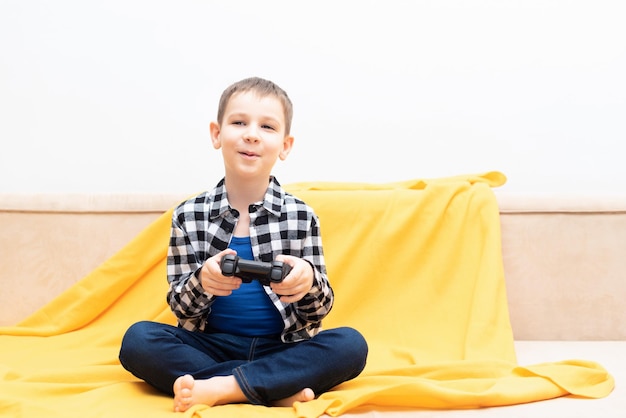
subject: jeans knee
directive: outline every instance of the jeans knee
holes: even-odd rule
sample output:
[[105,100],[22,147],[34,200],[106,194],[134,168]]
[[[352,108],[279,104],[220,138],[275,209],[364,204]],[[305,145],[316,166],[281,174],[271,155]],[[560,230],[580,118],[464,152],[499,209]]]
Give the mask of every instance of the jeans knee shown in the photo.
[[346,341],[353,349],[354,351],[366,354],[368,350],[368,346],[366,341],[364,337],[360,332],[353,328],[349,327],[343,327],[339,329],[342,336]]
[[345,362],[353,363],[354,368],[360,372],[365,366],[368,353],[368,345],[366,340],[362,334],[355,329],[348,327],[344,327],[336,329],[342,341],[341,345],[344,359]]
[[129,327],[123,336],[120,348],[119,359],[122,365],[126,365],[130,360],[131,363],[133,359],[142,357],[144,353],[143,352],[148,346],[147,342],[151,327],[151,323],[147,321],[142,321],[134,324]]

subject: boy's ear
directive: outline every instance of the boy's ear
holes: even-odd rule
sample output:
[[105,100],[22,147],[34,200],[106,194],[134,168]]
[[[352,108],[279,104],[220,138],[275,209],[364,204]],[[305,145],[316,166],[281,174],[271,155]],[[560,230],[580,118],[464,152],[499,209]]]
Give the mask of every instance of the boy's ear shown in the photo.
[[210,125],[210,131],[211,139],[213,146],[215,149],[219,149],[221,146],[221,141],[219,137],[220,131],[220,125],[216,122],[211,122]]
[[293,136],[286,136],[283,141],[283,148],[279,155],[280,160],[285,160],[290,152],[293,146],[294,138]]

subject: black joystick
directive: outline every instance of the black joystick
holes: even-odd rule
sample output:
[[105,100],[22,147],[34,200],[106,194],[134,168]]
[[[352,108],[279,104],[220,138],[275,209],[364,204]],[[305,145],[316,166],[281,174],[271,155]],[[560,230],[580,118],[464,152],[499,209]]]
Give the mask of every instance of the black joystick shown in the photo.
[[254,280],[258,280],[263,286],[268,286],[272,283],[280,283],[287,276],[291,269],[289,264],[278,261],[274,261],[270,263],[257,261],[246,260],[232,254],[228,254],[221,258],[220,267],[224,276],[235,276],[241,278],[244,283],[248,283]]

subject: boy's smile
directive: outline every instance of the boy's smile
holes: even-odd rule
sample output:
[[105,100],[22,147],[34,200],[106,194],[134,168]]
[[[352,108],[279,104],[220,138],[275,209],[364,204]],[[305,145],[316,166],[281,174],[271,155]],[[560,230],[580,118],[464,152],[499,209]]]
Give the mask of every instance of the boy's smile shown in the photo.
[[243,158],[248,158],[252,159],[258,157],[259,157],[259,155],[253,152],[243,151],[240,152],[240,154],[245,157]]

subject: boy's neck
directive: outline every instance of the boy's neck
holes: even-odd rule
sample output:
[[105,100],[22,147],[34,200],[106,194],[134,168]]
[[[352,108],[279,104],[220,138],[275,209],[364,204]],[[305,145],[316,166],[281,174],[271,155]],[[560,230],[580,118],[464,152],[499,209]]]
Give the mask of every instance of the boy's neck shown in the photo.
[[253,180],[247,179],[243,180],[230,177],[226,177],[225,184],[229,202],[231,206],[241,212],[247,213],[249,205],[263,200],[269,184],[269,178],[265,179]]

